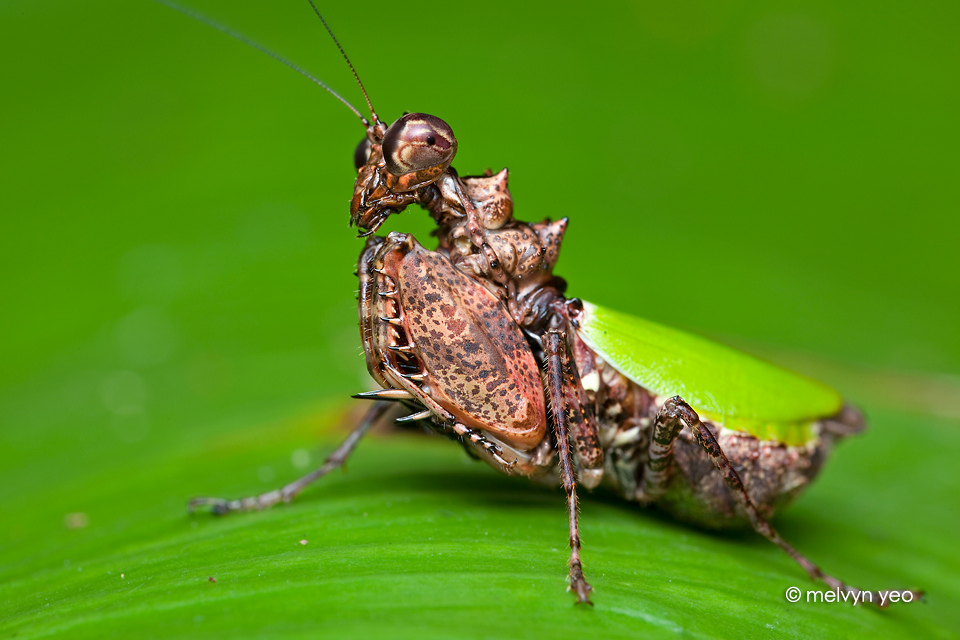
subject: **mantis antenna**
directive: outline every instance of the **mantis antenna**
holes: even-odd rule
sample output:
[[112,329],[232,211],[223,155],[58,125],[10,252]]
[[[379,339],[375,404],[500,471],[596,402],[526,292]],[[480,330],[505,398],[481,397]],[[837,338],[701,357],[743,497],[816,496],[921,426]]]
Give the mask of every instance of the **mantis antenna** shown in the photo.
[[[206,16],[168,0],[153,0],[156,2],[209,26],[258,50],[299,73],[327,91],[349,108],[361,121],[365,127],[369,127],[370,123],[352,104],[326,84],[294,63],[246,36]],[[322,21],[353,72],[370,107],[372,116],[375,122],[379,122],[365,90],[357,74],[345,53],[315,6],[310,2],[315,11]]]
[[330,27],[317,8],[312,0],[307,0],[333,40],[352,72],[363,94],[371,113],[374,123],[379,122],[379,119],[373,107],[365,88],[349,58]]

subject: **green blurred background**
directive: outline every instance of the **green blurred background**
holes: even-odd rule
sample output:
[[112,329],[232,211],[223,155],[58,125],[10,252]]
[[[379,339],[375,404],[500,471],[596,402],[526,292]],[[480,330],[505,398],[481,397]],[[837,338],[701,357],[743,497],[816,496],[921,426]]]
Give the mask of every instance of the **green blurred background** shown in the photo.
[[[810,517],[832,506],[839,520],[876,484],[852,490],[841,478],[891,482],[862,518],[881,531],[907,513],[920,534],[913,551],[944,570],[960,571],[957,553],[935,544],[940,535],[956,535],[958,474],[952,468],[960,413],[960,278],[958,197],[960,193],[960,12],[952,2],[683,2],[673,3],[379,3],[320,5],[387,121],[408,110],[433,112],[452,125],[461,146],[455,165],[463,174],[509,166],[516,213],[520,219],[571,216],[559,270],[577,296],[725,340],[826,379],[871,412],[875,431],[837,456],[842,469],[816,501],[799,505]],[[193,492],[245,493],[287,482],[320,455],[314,447],[353,419],[346,396],[369,386],[356,330],[354,264],[361,245],[347,225],[354,147],[364,133],[353,116],[323,91],[256,51],[153,2],[4,1],[0,6],[0,158],[0,364],[0,577],[0,629],[27,635],[69,630],[80,635],[108,635],[102,614],[122,600],[105,585],[92,605],[73,571],[81,560],[109,571],[151,558],[188,522],[216,539],[224,527],[274,532],[292,512],[307,520],[322,501],[232,521],[186,520],[181,505]],[[189,5],[311,69],[360,107],[362,100],[345,66],[306,3],[196,2]],[[398,438],[369,447],[371,471],[397,465],[398,487],[422,450],[497,494],[514,490],[442,443]],[[918,616],[940,635],[960,624],[933,600]],[[562,518],[553,496],[524,488],[558,521],[560,534],[531,555],[562,547]],[[426,215],[410,211],[387,226],[426,235]],[[261,628],[223,613],[207,631],[251,632]],[[540,594],[566,616],[568,602],[552,582]],[[751,537],[730,543],[704,535],[697,544],[756,548]],[[957,598],[957,587],[933,569],[926,579]],[[203,627],[175,627],[178,612],[153,620],[187,635]],[[830,613],[856,627],[864,622],[858,612]],[[113,612],[111,634],[134,623]],[[898,475],[913,479],[910,490],[894,491]],[[543,575],[562,574],[563,553]],[[891,619],[867,615],[885,633]],[[459,510],[456,491],[441,498]]]

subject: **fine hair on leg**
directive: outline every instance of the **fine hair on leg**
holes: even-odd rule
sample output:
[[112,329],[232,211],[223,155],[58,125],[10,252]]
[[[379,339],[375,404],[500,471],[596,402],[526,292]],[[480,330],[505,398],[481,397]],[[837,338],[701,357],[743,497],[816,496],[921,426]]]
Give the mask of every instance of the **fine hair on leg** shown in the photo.
[[558,330],[549,330],[544,336],[545,367],[547,391],[553,420],[555,442],[559,455],[561,479],[567,496],[571,553],[569,565],[570,588],[576,594],[578,603],[592,604],[588,597],[592,588],[584,578],[580,556],[581,543],[578,528],[576,482],[566,420],[567,414],[563,389],[563,379],[564,361],[567,357],[565,333]]

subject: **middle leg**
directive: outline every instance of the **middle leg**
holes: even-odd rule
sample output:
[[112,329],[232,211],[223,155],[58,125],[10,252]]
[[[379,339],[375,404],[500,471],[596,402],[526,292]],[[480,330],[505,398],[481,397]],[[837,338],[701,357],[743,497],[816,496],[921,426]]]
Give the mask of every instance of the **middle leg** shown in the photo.
[[559,456],[561,477],[567,497],[571,555],[569,563],[569,576],[572,590],[576,593],[579,603],[593,604],[588,598],[592,588],[584,578],[580,556],[581,543],[578,528],[578,513],[575,475],[567,426],[567,413],[563,382],[564,362],[567,358],[565,333],[557,330],[548,330],[544,337],[545,366],[547,381],[547,388],[554,428],[554,436]]

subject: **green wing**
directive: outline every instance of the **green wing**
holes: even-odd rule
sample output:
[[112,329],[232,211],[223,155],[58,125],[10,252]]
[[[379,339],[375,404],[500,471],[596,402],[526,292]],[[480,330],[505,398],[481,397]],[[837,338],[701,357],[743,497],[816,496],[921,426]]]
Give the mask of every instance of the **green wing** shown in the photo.
[[842,399],[835,390],[813,380],[698,336],[584,302],[584,311],[579,323],[578,333],[585,343],[619,371],[638,384],[659,396],[681,396],[702,416],[734,430],[745,431],[761,439],[772,440],[800,446],[813,438],[812,424],[819,419],[836,414],[842,408]]

